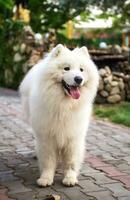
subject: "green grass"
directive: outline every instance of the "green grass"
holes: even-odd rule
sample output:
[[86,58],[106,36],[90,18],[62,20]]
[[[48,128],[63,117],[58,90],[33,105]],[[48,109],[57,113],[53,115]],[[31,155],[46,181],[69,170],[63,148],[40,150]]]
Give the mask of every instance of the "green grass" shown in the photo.
[[130,102],[122,102],[124,103],[113,105],[115,104],[111,105],[95,105],[94,110],[94,114],[98,117],[100,118],[104,118],[110,120],[110,121],[115,123],[124,125],[130,127]]

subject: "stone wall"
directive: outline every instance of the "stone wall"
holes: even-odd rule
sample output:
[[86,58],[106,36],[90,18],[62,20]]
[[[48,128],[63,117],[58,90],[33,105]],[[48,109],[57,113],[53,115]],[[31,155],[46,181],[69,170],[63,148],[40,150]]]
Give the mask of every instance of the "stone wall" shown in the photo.
[[110,67],[106,66],[103,68],[99,69],[100,79],[99,87],[98,92],[98,94],[96,98],[96,102],[99,103],[116,103],[127,100],[130,100],[130,75],[120,72],[115,72],[111,71]]

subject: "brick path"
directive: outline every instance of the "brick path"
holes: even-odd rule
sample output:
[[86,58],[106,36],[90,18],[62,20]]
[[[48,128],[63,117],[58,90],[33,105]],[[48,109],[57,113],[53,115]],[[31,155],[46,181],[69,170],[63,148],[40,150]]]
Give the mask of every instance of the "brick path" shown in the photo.
[[40,188],[35,184],[39,174],[38,170],[37,161],[35,157],[34,146],[34,140],[31,129],[22,120],[20,102],[16,92],[1,89],[0,91],[0,200],[12,200],[16,199],[21,200],[44,200],[48,194],[59,194],[63,200],[130,200],[130,129],[114,125],[99,121],[93,120],[90,127],[87,140],[86,155],[84,164],[79,179],[79,186],[68,188],[61,184],[61,175],[59,170],[55,177],[55,182],[52,187]]

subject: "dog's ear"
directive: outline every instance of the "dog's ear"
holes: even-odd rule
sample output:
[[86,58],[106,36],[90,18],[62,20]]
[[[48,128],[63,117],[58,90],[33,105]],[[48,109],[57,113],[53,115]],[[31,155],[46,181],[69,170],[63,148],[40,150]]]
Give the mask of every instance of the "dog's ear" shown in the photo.
[[54,57],[58,57],[63,50],[64,48],[65,47],[61,44],[59,44],[52,50],[51,55]]
[[90,57],[87,47],[84,46],[80,48],[80,51],[86,55],[86,56],[90,58]]

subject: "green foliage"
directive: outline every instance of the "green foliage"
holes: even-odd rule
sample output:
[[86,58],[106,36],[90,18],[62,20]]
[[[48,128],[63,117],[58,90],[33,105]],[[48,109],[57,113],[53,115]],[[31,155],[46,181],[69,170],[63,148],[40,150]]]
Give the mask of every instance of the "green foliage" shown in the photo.
[[1,23],[4,19],[11,17],[12,13],[13,4],[14,4],[12,0],[8,0],[4,1],[5,0],[0,0],[0,19]]
[[130,23],[130,2],[129,2],[126,0],[122,1],[122,0],[115,1],[113,0],[107,1],[103,0],[102,3],[102,4],[101,8],[103,12],[98,16],[97,16],[98,18],[107,19],[110,17],[113,19],[113,28],[114,32],[116,30],[120,31],[122,30],[121,28],[125,27],[126,24]]
[[35,1],[37,0],[33,0],[29,1],[29,8],[31,11],[31,26],[32,26],[34,31],[36,32],[41,31],[41,32],[45,31],[45,32],[52,28],[56,30],[62,28],[63,28],[63,26],[68,20],[72,19],[78,15],[80,15],[83,11],[87,11],[85,12],[89,13],[88,5],[91,4],[93,4],[97,2],[96,0],[59,0],[55,1],[51,0],[41,0]]
[[13,22],[13,21],[8,19],[3,22],[4,29],[1,25],[0,30],[0,41],[1,45],[0,52],[0,86],[3,86],[17,88],[18,84],[20,81],[23,74],[22,68],[22,64],[23,64],[25,60],[24,59],[19,62],[14,62],[14,53],[15,55],[14,46],[15,46],[19,44],[20,37],[22,37],[22,32],[23,24],[20,22]]
[[108,119],[113,122],[115,123],[122,124],[126,126],[129,126],[130,128],[130,104],[129,102],[126,102],[112,106],[110,105],[99,105],[101,106],[96,105],[94,111],[95,115],[98,117]]
[[0,51],[0,86],[3,87],[8,87],[17,88],[18,85],[21,79],[23,74],[22,65],[25,61],[23,56],[23,59],[19,62],[14,62],[14,56],[16,52],[14,50],[14,46],[17,46],[19,43],[19,41],[22,36],[23,23],[19,21],[14,21],[10,18],[12,18],[12,11],[14,3],[12,0],[5,0],[7,1],[0,0],[0,42],[1,46]]
[[[79,15],[81,16],[81,20],[85,20],[89,19],[91,13],[90,8],[90,6],[96,6],[103,10],[103,12],[99,17],[103,18],[107,18],[112,15],[116,23],[117,20],[123,23],[126,19],[130,18],[129,8],[129,4],[127,5],[125,4],[126,0],[125,1],[119,0],[118,1],[112,0],[103,0],[99,1],[95,0],[54,0],[56,1],[50,0],[37,0],[39,1],[34,0],[30,0],[29,2],[29,6],[28,6],[31,12],[31,26],[35,32],[46,32],[50,29],[54,28],[57,32],[57,30],[63,28],[63,26],[67,21],[71,19],[75,19],[75,17]],[[118,14],[121,14],[121,17],[118,16]]]

